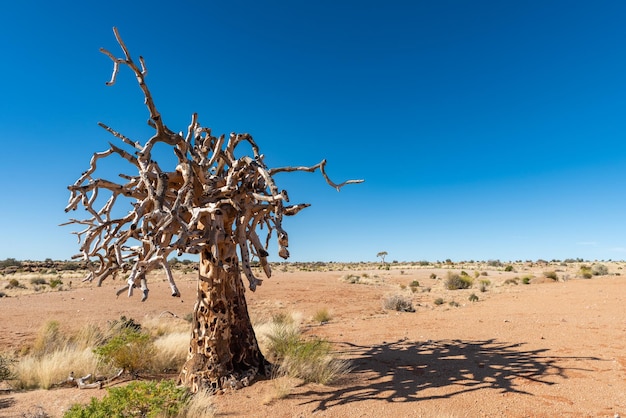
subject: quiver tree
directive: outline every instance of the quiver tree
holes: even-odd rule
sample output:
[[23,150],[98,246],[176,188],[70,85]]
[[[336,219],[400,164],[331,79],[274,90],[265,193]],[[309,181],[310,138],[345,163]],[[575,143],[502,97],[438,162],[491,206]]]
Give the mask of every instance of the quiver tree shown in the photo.
[[[249,134],[212,135],[211,130],[199,125],[197,114],[193,114],[185,134],[171,131],[165,124],[155,105],[145,80],[147,71],[143,57],[137,66],[115,27],[115,36],[125,56],[118,58],[106,49],[100,50],[113,61],[112,78],[106,85],[114,85],[120,66],[126,66],[133,72],[142,91],[149,114],[148,123],[156,133],[144,143],[133,141],[104,124],[98,124],[123,142],[130,152],[110,143],[109,150],[93,154],[89,167],[69,189],[70,197],[66,212],[82,206],[90,214],[87,219],[71,219],[67,224],[80,224],[83,230],[76,232],[81,252],[75,256],[89,262],[91,270],[86,279],[100,284],[108,277],[127,276],[126,285],[116,293],[132,295],[135,288],[141,289],[143,302],[148,298],[147,272],[155,268],[163,268],[174,297],[180,295],[168,263],[169,254],[199,254],[199,274],[188,358],[180,374],[179,380],[195,392],[201,388],[215,390],[247,386],[256,376],[266,374],[267,363],[259,349],[247,311],[242,275],[247,279],[249,289],[253,291],[263,282],[251,270],[251,259],[257,259],[266,277],[271,276],[268,248],[271,237],[275,234],[280,258],[288,258],[288,236],[282,225],[283,217],[294,215],[310,204],[290,205],[287,193],[275,185],[274,174],[285,172],[319,170],[329,185],[339,190],[342,186],[363,180],[350,180],[340,184],[332,183],[325,171],[325,160],[311,167],[267,168],[257,145]],[[120,182],[94,177],[98,160],[117,155],[138,173],[134,175],[120,174]],[[178,161],[174,171],[164,171],[153,158],[153,147],[160,143],[168,145]],[[122,216],[113,210],[117,201],[129,199],[131,210]],[[235,157],[235,152],[244,143],[253,151],[251,156]],[[265,228],[264,241],[257,233]]]

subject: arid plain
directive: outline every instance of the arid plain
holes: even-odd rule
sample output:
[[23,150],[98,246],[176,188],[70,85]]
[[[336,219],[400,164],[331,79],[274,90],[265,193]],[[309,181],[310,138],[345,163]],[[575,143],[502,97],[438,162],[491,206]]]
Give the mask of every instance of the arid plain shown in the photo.
[[[247,292],[249,311],[254,324],[278,314],[287,313],[301,318],[304,334],[329,339],[339,355],[350,361],[352,371],[332,385],[307,384],[287,377],[255,382],[252,386],[215,397],[216,416],[302,417],[626,417],[626,262],[576,262],[458,263],[390,263],[387,270],[378,263],[360,264],[321,263],[273,265],[274,273],[255,293]],[[105,281],[102,287],[80,282],[81,273],[56,270],[46,278],[59,278],[64,284],[56,289],[44,286],[35,291],[29,280],[42,273],[27,272],[7,273],[0,276],[0,289],[5,296],[0,299],[0,353],[16,354],[32,343],[42,324],[53,319],[70,332],[90,323],[103,324],[124,316],[140,322],[146,318],[174,314],[182,319],[193,310],[197,272],[189,268],[175,271],[182,298],[171,298],[166,281],[157,271],[150,276],[150,297],[144,304],[139,297],[114,296],[122,281]],[[0,395],[0,417],[61,416],[71,404],[106,395],[106,390],[69,388],[44,390],[14,391],[5,386]],[[383,307],[390,296],[399,296],[412,302],[415,312],[401,312]],[[446,285],[449,275],[462,274],[474,282],[469,289],[449,290]],[[581,267],[606,266],[604,273],[587,278],[581,276]],[[326,309],[330,314],[330,321],[321,324],[312,319],[316,312]],[[26,288],[7,289],[11,278],[24,283]],[[279,398],[274,395],[279,385],[285,394]]]

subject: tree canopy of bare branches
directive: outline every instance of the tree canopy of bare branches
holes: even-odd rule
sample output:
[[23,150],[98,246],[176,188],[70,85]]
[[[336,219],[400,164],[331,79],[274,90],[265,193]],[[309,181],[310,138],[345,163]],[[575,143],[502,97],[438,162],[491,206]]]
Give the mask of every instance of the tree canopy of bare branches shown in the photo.
[[[237,254],[222,254],[220,242],[235,241],[241,260],[241,267],[253,292],[261,282],[250,269],[250,258],[257,257],[266,276],[272,275],[267,260],[270,237],[276,233],[279,255],[285,259],[289,256],[287,232],[282,227],[283,217],[293,215],[310,204],[290,204],[287,192],[278,188],[273,177],[275,173],[320,170],[327,183],[338,190],[346,184],[358,183],[363,180],[351,180],[338,184],[332,182],[325,172],[326,160],[310,167],[268,168],[253,137],[246,133],[214,136],[209,128],[202,127],[195,112],[185,132],[174,132],[168,128],[156,107],[146,82],[147,68],[143,57],[139,57],[139,66],[132,58],[118,31],[114,28],[115,37],[123,52],[123,57],[117,57],[106,49],[100,50],[113,61],[113,71],[108,86],[115,84],[120,67],[128,67],[134,74],[145,98],[145,104],[149,112],[149,124],[156,132],[144,143],[132,140],[103,123],[98,123],[125,145],[130,151],[111,143],[107,150],[93,154],[88,168],[69,189],[70,197],[66,212],[82,207],[90,214],[86,219],[71,219],[67,224],[79,224],[83,229],[77,232],[81,252],[73,257],[96,262],[86,280],[94,280],[100,285],[105,278],[128,272],[127,285],[117,293],[128,290],[129,297],[137,286],[142,289],[144,301],[148,295],[146,273],[156,267],[162,267],[170,283],[172,296],[180,295],[167,261],[170,254],[197,253],[208,247],[212,256],[226,269],[237,268]],[[97,178],[95,174],[99,160],[117,156],[136,168],[137,174],[133,176],[120,174],[121,181]],[[157,142],[170,145],[178,163],[174,171],[165,172],[153,158],[152,151]],[[114,216],[113,207],[122,198],[132,199],[132,210],[122,216]],[[252,155],[236,158],[235,151],[244,142],[252,148]],[[223,220],[225,212],[234,212],[234,225],[227,231]],[[264,239],[258,235],[260,229],[265,229]],[[98,208],[95,203],[103,201]],[[100,198],[105,193],[109,198]]]

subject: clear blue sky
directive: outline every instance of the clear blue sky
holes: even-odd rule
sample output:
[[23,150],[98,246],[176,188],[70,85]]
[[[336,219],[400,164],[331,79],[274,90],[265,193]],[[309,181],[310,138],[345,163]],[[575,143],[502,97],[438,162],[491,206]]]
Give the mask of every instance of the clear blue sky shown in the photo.
[[[581,259],[626,259],[626,2],[622,1],[330,1],[41,1],[23,0],[0,5],[0,132],[2,147],[0,154],[0,259],[69,259],[78,249],[72,227],[56,226],[66,220],[67,187],[87,168],[92,152],[105,150],[116,139],[97,126],[99,120],[137,141],[145,141],[151,134],[141,92],[125,67],[115,87],[105,87],[113,68],[110,60],[98,51],[101,46],[120,54],[111,29],[116,25],[134,56],[144,55],[149,71],[147,81],[167,126],[176,131],[185,130],[193,112],[215,133],[250,132],[259,144],[269,166],[312,165],[327,157],[329,174],[335,181],[362,177],[366,183],[346,187],[339,193],[326,185],[319,174],[300,173],[279,175],[278,184],[289,192],[292,202],[310,202],[313,206],[286,221],[292,261],[375,261],[377,252],[388,251],[387,260]],[[124,163],[111,172],[124,172]]]

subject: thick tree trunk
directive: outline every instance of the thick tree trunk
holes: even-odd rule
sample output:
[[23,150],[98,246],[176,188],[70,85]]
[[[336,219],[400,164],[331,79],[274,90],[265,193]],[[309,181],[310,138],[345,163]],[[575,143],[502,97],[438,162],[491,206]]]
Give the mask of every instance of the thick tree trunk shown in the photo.
[[226,268],[222,262],[215,259],[208,248],[200,253],[198,292],[193,314],[193,326],[188,357],[179,377],[179,382],[188,387],[195,393],[199,390],[208,390],[212,392],[231,388],[236,389],[249,385],[255,378],[267,375],[269,363],[265,359],[260,351],[248,313],[240,271],[235,258]]

